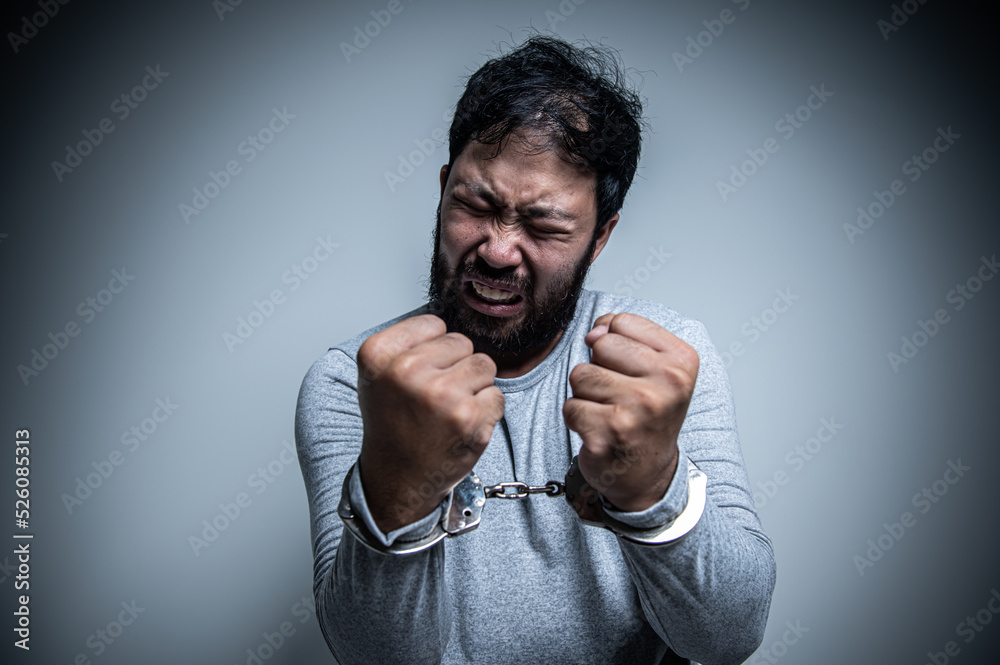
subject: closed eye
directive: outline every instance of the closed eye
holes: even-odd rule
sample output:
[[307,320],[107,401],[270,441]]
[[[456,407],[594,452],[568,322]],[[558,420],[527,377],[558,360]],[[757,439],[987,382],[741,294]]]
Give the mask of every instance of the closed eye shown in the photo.
[[456,196],[453,196],[454,200],[461,206],[472,214],[481,216],[490,214],[492,213],[492,209],[482,207],[475,205],[470,202]]
[[566,235],[570,232],[560,228],[542,226],[533,223],[529,225],[532,232],[539,235],[546,236],[555,236]]

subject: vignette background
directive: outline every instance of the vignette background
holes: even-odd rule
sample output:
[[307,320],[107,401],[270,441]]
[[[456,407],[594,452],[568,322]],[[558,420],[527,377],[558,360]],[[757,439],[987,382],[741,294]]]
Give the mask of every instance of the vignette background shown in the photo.
[[[329,3],[204,0],[156,5],[75,1],[42,21],[40,3],[12,3],[4,13],[5,153],[0,241],[4,343],[2,488],[13,514],[14,430],[31,429],[31,653],[13,649],[14,514],[0,558],[5,662],[69,663],[82,653],[93,663],[243,663],[287,622],[293,629],[266,663],[333,662],[308,607],[312,575],[307,506],[296,461],[288,462],[296,392],[308,365],[331,345],[419,304],[425,291],[439,165],[447,160],[447,146],[433,138],[446,130],[465,77],[500,49],[522,41],[528,27],[615,46],[641,82],[650,124],[639,172],[612,240],[591,272],[588,287],[658,300],[704,322],[720,350],[743,344],[730,366],[743,448],[764,525],[774,541],[779,575],[767,635],[754,663],[923,663],[954,640],[959,663],[986,663],[1000,641],[1000,626],[990,623],[967,644],[957,625],[984,608],[1000,581],[995,543],[997,282],[988,281],[958,311],[948,295],[1000,249],[994,204],[997,140],[992,103],[996,61],[986,11],[942,1],[895,3],[907,21],[888,31],[895,4],[792,2],[438,2],[403,0],[384,26],[388,2]],[[958,460],[971,469],[922,514],[913,499]],[[949,129],[960,137],[914,182],[902,168]],[[115,126],[70,173],[52,170],[105,117]],[[941,308],[949,317],[905,365],[888,360]],[[807,102],[813,86],[833,93],[790,137],[775,124]],[[69,322],[80,330],[35,376],[19,373]],[[844,232],[886,191],[897,178],[906,188],[863,233]],[[233,160],[239,169],[200,212],[185,219],[179,207],[193,200]],[[733,193],[718,189],[770,137],[778,147]],[[904,513],[916,520],[871,567],[857,563]],[[134,601],[144,611],[99,653],[93,637]],[[149,68],[167,73],[123,119],[113,101],[142,83]],[[100,312],[79,307],[107,287],[115,272],[135,276]],[[116,454],[122,463],[77,505],[65,500]],[[135,445],[125,434],[157,413],[158,400],[178,407]],[[844,426],[807,459],[799,453],[825,420]],[[274,119],[282,129],[260,150],[239,147]],[[769,313],[780,290],[798,297],[785,313]],[[238,322],[272,309],[244,341]],[[242,492],[249,500],[235,519],[219,518],[234,503]],[[206,520],[228,525],[202,548]],[[786,621],[809,629],[793,644]]]

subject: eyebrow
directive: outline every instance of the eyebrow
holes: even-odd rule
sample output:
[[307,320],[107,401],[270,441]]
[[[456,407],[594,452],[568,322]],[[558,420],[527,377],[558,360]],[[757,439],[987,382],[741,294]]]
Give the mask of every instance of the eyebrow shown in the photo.
[[[518,211],[521,215],[530,218],[556,218],[570,221],[575,220],[576,216],[556,206],[549,204],[536,203],[527,206]],[[475,196],[483,200],[493,207],[501,208],[501,201],[489,190],[479,183],[465,180],[457,180],[454,187],[463,187],[467,189]]]

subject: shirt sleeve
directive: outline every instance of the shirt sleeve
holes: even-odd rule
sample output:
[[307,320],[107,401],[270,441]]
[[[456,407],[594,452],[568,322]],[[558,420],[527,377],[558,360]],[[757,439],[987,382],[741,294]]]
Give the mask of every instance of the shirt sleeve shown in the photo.
[[[373,551],[348,534],[343,539],[343,525],[337,513],[344,479],[360,453],[363,429],[357,396],[357,366],[355,360],[339,349],[333,349],[313,364],[302,383],[297,403],[295,429],[297,451],[309,501],[314,562],[314,589],[317,617],[330,650],[342,665],[392,661],[404,652],[413,663],[439,663],[449,638],[451,618],[444,572],[444,543],[414,554],[394,555]],[[433,526],[433,517],[387,534],[372,532],[384,542]],[[361,495],[360,500],[351,506],[371,527],[375,526]],[[358,481],[355,492],[362,492]]]
[[702,324],[689,320],[678,335],[697,350],[701,362],[692,400],[678,442],[680,456],[674,477],[662,501],[640,513],[611,512],[615,518],[641,529],[666,524],[682,511],[687,501],[687,459],[691,459],[708,477],[706,508],[697,525],[681,541],[661,546],[645,546],[618,538],[629,571],[636,586],[646,618],[661,638],[679,655],[703,663],[742,663],[756,650],[762,641],[775,581],[776,569],[772,546],[756,514],[738,438],[732,393],[727,373]]

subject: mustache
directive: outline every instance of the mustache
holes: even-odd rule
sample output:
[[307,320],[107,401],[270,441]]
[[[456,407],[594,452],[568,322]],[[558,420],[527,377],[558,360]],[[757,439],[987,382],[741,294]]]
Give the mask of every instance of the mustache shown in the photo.
[[480,257],[476,257],[473,261],[462,264],[457,276],[460,280],[461,276],[478,277],[491,281],[503,287],[507,287],[513,290],[519,290],[529,296],[533,294],[533,280],[529,277],[520,277],[515,274],[516,268],[512,267],[500,269],[494,268],[488,264]]

